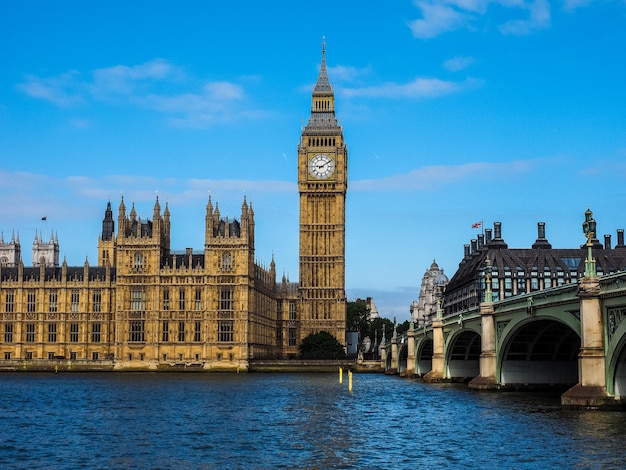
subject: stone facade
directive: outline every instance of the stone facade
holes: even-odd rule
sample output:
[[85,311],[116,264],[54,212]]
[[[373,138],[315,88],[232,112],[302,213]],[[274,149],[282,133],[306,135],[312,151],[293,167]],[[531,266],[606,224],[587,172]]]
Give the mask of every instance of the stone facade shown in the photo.
[[334,117],[334,97],[328,81],[323,50],[321,71],[313,95],[311,117],[298,146],[298,180],[300,192],[300,263],[301,283],[292,283],[285,276],[277,283],[274,259],[267,267],[255,261],[255,212],[244,196],[239,219],[222,218],[218,205],[209,198],[206,206],[204,247],[197,252],[190,248],[177,253],[170,248],[170,211],[166,202],[163,211],[157,194],[150,218],[140,218],[133,204],[128,213],[122,196],[115,221],[111,201],[107,203],[97,244],[98,256],[97,266],[68,267],[65,262],[59,267],[57,238],[46,244],[36,235],[32,269],[24,267],[14,241],[0,245],[0,367],[30,367],[37,362],[66,360],[78,366],[95,367],[106,362],[113,369],[157,369],[177,367],[219,370],[248,370],[251,360],[295,358],[302,339],[313,332],[329,331],[345,346],[345,200],[347,185],[347,153],[341,128]]
[[345,344],[346,315],[345,273],[345,201],[347,189],[347,162],[348,154],[343,135],[343,130],[335,117],[334,93],[327,77],[324,48],[320,73],[314,88],[310,118],[303,131],[298,150],[298,185],[300,196],[300,294],[302,309],[300,320],[300,340],[309,335],[324,330],[330,332],[340,343]]

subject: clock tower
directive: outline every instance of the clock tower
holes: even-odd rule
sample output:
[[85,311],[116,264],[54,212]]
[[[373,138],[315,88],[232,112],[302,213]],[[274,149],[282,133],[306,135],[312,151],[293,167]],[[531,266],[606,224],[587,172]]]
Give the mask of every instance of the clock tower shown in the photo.
[[298,184],[300,199],[300,227],[299,256],[300,342],[310,334],[326,331],[332,334],[341,344],[345,345],[346,311],[345,278],[345,203],[347,188],[347,149],[344,142],[343,131],[335,116],[334,93],[328,79],[325,58],[325,45],[323,41],[321,66],[318,79],[312,93],[311,113],[307,124],[304,128],[298,148]]

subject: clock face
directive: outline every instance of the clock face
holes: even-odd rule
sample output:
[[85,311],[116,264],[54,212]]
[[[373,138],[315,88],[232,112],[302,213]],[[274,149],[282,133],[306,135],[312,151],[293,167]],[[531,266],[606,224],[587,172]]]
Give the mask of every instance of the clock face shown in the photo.
[[334,162],[330,156],[323,154],[316,154],[309,162],[309,171],[312,176],[318,179],[327,179],[333,174],[334,170]]

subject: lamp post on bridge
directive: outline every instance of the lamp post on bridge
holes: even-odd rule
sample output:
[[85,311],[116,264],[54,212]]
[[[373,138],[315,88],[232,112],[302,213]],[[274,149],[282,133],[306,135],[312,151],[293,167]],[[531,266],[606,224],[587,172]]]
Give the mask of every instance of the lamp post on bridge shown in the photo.
[[582,225],[583,231],[587,239],[586,245],[587,247],[587,257],[585,263],[585,277],[597,277],[596,262],[593,257],[592,250],[593,244],[592,240],[594,239],[596,231],[596,222],[593,218],[593,213],[588,205],[588,209],[585,213],[585,220]]
[[491,263],[488,256],[487,258],[486,256],[484,272],[485,278],[485,296],[484,301],[489,303],[493,302],[493,295],[491,281],[492,268]]
[[605,339],[605,329],[600,284],[596,269],[596,262],[593,258],[592,248],[596,230],[596,222],[593,218],[593,214],[588,206],[582,228],[587,240],[586,244],[588,253],[585,262],[585,276],[578,281],[579,285],[578,297],[580,298],[580,323],[581,345],[578,357],[578,384],[573,387],[562,395],[561,404],[581,407],[595,407],[614,404],[614,397],[610,397],[607,392],[607,385]]

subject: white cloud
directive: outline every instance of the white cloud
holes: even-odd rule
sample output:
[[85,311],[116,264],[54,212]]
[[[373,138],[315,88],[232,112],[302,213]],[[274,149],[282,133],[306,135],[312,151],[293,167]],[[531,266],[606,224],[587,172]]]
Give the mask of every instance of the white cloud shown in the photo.
[[405,173],[375,180],[352,181],[351,188],[356,191],[429,191],[453,183],[457,183],[495,178],[499,179],[510,176],[516,176],[531,171],[537,164],[533,161],[516,161],[503,163],[477,162],[454,166],[436,165],[428,166]]
[[444,2],[420,1],[415,4],[421,10],[422,18],[410,22],[409,26],[415,37],[422,38],[430,38],[435,37],[445,32],[463,28],[471,21],[472,17],[467,13],[454,8]]
[[474,58],[470,57],[464,57],[458,56],[445,61],[443,65],[447,70],[454,72],[460,71],[465,69],[471,65],[475,62]]
[[[115,106],[132,106],[157,111],[166,115],[169,122],[176,126],[201,127],[231,120],[236,117],[254,119],[259,117],[259,112],[254,109],[245,109],[245,92],[241,85],[225,81],[216,81],[204,83],[197,91],[186,91],[187,78],[180,68],[162,59],[157,59],[133,66],[119,65],[113,67],[97,69],[86,76],[73,70],[55,77],[43,78],[30,75],[18,87],[28,96],[44,100],[61,107],[66,107],[83,103],[100,102]],[[76,127],[85,127],[87,121],[72,121]]]
[[528,19],[518,20],[512,20],[500,25],[499,30],[504,34],[521,35],[525,35],[539,29],[543,29],[549,27],[551,18],[549,3],[545,0],[535,0],[529,4],[525,4],[522,8],[529,10],[530,14]]
[[584,7],[588,5],[594,1],[592,0],[565,0],[564,3],[564,10],[569,11],[573,11],[579,8]]
[[61,107],[69,107],[83,102],[84,85],[80,80],[80,74],[75,71],[70,71],[55,77],[42,78],[31,75],[27,75],[24,82],[16,86],[27,95],[31,97],[45,100]]
[[[550,3],[546,0],[418,0],[415,4],[421,13],[421,17],[408,24],[414,36],[418,38],[432,38],[447,32],[462,29],[470,30],[474,29],[481,30],[489,27],[491,22],[489,16],[489,6],[494,5],[499,6],[509,18],[496,26],[502,34],[511,35],[519,35],[528,34],[536,30],[550,27]],[[581,4],[586,0],[566,0],[566,8],[568,3],[574,6]],[[524,14],[524,18],[519,18],[520,9]]]
[[419,77],[410,82],[402,84],[389,82],[378,86],[374,86],[359,88],[345,88],[341,89],[341,93],[349,97],[366,97],[402,99],[405,98],[415,99],[442,96],[458,92],[471,82],[460,83],[442,80],[434,78],[419,78]]
[[343,81],[347,82],[351,82],[363,76],[370,74],[371,70],[369,67],[364,68],[360,68],[349,66],[338,65],[333,67],[327,67],[328,75],[332,78],[333,82],[339,82]]

